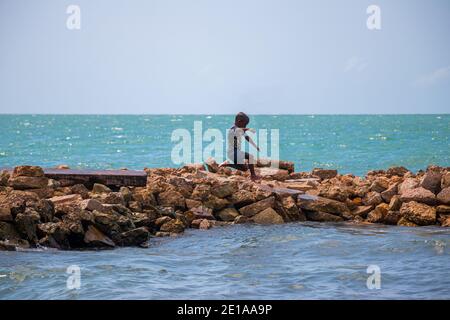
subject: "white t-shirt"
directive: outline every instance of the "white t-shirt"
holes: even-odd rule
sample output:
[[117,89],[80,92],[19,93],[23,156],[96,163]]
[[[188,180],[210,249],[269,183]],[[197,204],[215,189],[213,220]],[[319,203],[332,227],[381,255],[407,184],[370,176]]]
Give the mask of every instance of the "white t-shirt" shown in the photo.
[[242,138],[246,136],[245,131],[241,128],[239,128],[235,126],[234,126],[228,130],[228,134],[227,136],[228,142],[228,146],[227,150],[228,154],[233,153],[235,149],[240,151],[241,149],[242,142]]

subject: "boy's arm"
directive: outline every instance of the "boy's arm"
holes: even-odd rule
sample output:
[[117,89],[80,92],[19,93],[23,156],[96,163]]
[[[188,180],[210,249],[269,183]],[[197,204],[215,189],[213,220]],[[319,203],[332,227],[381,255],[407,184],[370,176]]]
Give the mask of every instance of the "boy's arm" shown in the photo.
[[259,147],[254,142],[251,138],[250,136],[246,135],[245,134],[245,139],[253,146],[258,150],[256,151],[260,151]]

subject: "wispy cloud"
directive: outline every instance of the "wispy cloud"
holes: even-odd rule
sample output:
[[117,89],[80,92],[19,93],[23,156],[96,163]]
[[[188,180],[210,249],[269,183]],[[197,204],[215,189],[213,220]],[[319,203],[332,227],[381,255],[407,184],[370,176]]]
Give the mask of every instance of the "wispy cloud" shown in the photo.
[[354,71],[356,72],[360,72],[364,71],[367,66],[367,61],[363,58],[355,56],[353,56],[347,60],[345,64],[344,71],[346,73]]
[[450,66],[446,66],[448,67],[443,67],[435,70],[431,73],[420,76],[414,83],[416,86],[425,87],[431,86],[447,78],[449,78],[450,74]]

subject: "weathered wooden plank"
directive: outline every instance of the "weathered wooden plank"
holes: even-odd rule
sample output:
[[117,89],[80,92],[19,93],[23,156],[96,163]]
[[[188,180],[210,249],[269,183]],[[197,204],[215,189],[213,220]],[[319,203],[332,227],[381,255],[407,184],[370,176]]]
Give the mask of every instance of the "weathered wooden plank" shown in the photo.
[[[135,170],[93,170],[83,169],[79,170],[73,169],[63,169],[43,168],[46,177],[57,180],[72,180],[78,183],[87,184],[100,183],[112,186],[145,186],[147,181],[147,174],[145,171]],[[0,168],[0,170],[6,170],[12,172],[13,168]]]

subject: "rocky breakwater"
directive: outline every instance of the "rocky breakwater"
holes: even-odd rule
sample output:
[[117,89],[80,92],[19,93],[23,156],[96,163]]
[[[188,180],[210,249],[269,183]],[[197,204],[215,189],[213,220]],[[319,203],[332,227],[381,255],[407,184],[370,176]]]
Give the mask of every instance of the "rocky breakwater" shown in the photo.
[[278,224],[297,221],[368,223],[378,223],[412,227],[430,225],[450,227],[450,169],[430,165],[425,171],[413,173],[402,167],[368,172],[365,177],[338,174],[336,170],[315,169],[311,172],[294,172],[293,163],[280,161],[278,169],[271,168],[267,163],[259,164],[258,172],[262,179],[258,184],[249,180],[248,174],[220,167],[210,158],[205,165],[201,164],[188,165],[178,169],[146,169],[148,177],[146,187],[107,186],[95,183],[89,190],[85,185],[65,180],[59,181],[46,178],[42,169],[34,166],[18,166],[11,174],[4,170],[0,175],[0,250],[18,250],[25,248],[42,246],[59,249],[112,248],[119,246],[147,246],[151,237],[180,235],[187,228],[205,229],[243,223]]

